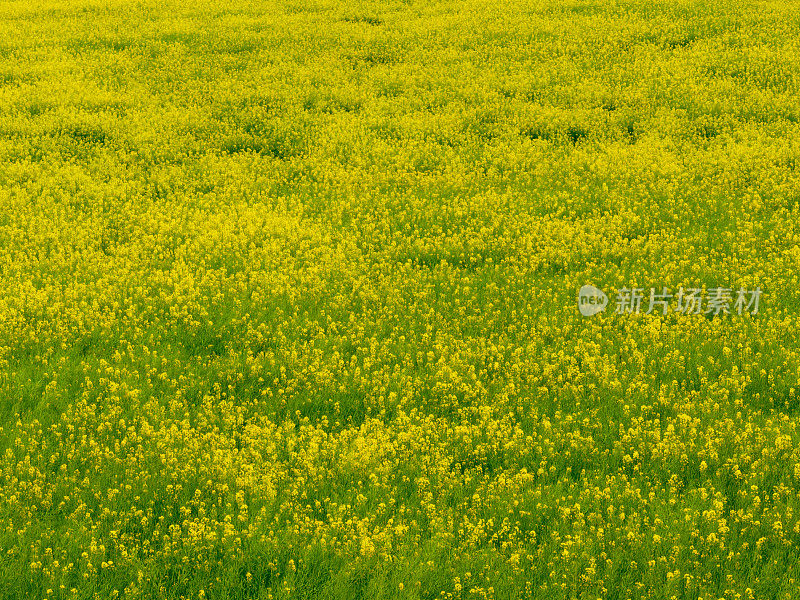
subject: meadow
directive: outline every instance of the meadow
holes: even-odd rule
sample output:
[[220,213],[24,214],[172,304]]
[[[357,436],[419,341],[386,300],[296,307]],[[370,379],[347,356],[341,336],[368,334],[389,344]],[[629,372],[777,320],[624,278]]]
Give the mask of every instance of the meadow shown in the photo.
[[[0,0],[0,599],[305,599],[788,600],[800,597],[800,345],[796,331],[800,314],[800,4],[795,0],[196,0]],[[614,289],[649,288],[762,289],[759,311],[615,313]],[[578,312],[578,289],[588,283],[609,293],[610,309],[589,318]]]

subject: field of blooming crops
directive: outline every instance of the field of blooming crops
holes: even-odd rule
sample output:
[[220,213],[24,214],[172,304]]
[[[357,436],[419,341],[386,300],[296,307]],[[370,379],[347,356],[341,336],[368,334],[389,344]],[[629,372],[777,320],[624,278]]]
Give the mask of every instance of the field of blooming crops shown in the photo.
[[1,0],[0,5],[0,599],[305,599],[788,600],[800,598],[800,346],[800,4],[795,0],[197,0]]

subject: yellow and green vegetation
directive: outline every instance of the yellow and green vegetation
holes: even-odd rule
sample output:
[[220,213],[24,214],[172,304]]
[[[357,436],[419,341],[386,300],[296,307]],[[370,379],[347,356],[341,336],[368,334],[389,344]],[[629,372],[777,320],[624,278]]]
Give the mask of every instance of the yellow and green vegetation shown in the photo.
[[[800,281],[800,6],[795,0],[219,0],[4,0],[0,2],[0,599],[337,599],[758,600],[800,598]],[[614,314],[612,290],[629,286],[763,289],[758,314]],[[576,290],[589,282],[609,292],[610,309],[588,319],[577,311]]]

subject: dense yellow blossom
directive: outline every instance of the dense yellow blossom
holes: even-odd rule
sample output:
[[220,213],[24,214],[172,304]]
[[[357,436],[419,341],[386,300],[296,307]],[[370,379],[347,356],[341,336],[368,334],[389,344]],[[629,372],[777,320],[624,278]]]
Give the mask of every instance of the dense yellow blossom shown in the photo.
[[[792,1],[456,0],[155,2],[151,0],[18,0],[0,5],[0,598],[342,598],[762,600],[800,598],[800,453],[798,448],[800,147],[800,19]],[[575,292],[586,282],[609,288],[741,287],[765,291],[758,315],[604,314],[584,319],[576,309]]]

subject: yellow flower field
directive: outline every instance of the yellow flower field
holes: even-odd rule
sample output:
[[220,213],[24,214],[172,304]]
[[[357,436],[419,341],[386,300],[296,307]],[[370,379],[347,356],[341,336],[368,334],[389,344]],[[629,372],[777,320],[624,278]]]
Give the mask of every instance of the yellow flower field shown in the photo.
[[[250,0],[180,2],[144,0],[2,0],[0,15],[0,599],[307,599],[778,600],[800,598],[800,281],[800,6],[793,0]],[[592,317],[579,313],[579,289],[586,284],[605,291],[610,306]],[[643,310],[615,310],[622,289],[641,289]],[[703,292],[703,310],[674,310],[689,288]],[[737,291],[759,289],[760,303],[734,309]],[[725,310],[704,310],[723,288],[732,296]],[[645,311],[664,287],[673,309]]]

